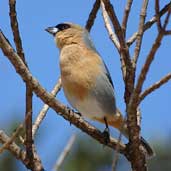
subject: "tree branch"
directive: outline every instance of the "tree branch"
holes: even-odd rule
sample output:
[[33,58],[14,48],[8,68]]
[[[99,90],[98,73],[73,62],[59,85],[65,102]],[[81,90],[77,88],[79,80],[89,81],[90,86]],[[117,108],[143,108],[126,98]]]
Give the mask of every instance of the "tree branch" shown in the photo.
[[[169,11],[165,19],[165,20],[164,24],[165,23],[162,29],[158,34],[156,39],[155,40],[155,41],[146,59],[145,63],[142,68],[140,74],[138,78],[137,84],[135,89],[135,93],[134,96],[138,96],[141,92],[142,86],[144,82],[149,69],[152,62],[158,49],[160,46],[162,40],[164,36],[165,29],[168,22],[169,16],[170,16],[170,12]],[[139,104],[138,100],[137,102],[136,101],[137,105]]]
[[86,24],[85,28],[90,32],[91,29],[93,25],[98,11],[100,7],[100,0],[96,0],[90,13],[87,21]]
[[130,12],[133,0],[127,0],[127,4],[126,4],[123,17],[122,24],[122,28],[124,36],[125,38],[126,36],[126,31],[128,19]]
[[143,92],[140,94],[139,101],[145,100],[144,99],[145,97],[151,93],[165,84],[171,79],[171,73],[170,73],[165,76],[159,81],[152,85]]
[[136,45],[134,51],[133,59],[132,60],[134,67],[134,73],[136,69],[136,66],[139,55],[141,47],[143,36],[144,31],[143,28],[145,21],[147,8],[148,4],[148,0],[144,0],[143,3],[141,10],[139,25],[137,37],[136,41]]
[[[30,88],[28,84],[26,84],[26,110],[25,117],[26,137],[26,143],[25,141],[26,147],[26,154],[30,168],[32,168],[34,164],[33,163],[33,151],[32,146],[33,142],[32,137],[32,95],[33,97],[32,89]],[[11,27],[12,28],[15,45],[16,45],[17,53],[20,57],[26,66],[28,67],[26,62],[24,53],[22,45],[21,37],[20,36],[18,24],[17,17],[16,8],[15,10],[16,4],[16,0],[9,0],[10,15]]]
[[[36,132],[44,118],[45,118],[47,111],[48,113],[49,106],[46,104],[45,103],[42,109],[38,115],[38,117],[36,119],[35,123],[33,125],[32,130],[33,140],[34,138],[34,137],[36,133]],[[58,81],[51,92],[51,93],[55,98],[56,94],[60,91],[62,85],[61,84],[61,79],[60,77]]]
[[[144,28],[143,27],[144,32],[148,30],[157,20],[157,18],[155,14],[149,21],[145,23]],[[132,45],[137,38],[137,36],[138,32],[135,32],[127,41],[127,45],[130,46]],[[165,5],[159,13],[159,17],[163,16],[169,9],[171,4],[171,3],[170,1],[169,3]]]
[[[18,159],[28,168],[29,168],[28,162],[26,160],[26,152],[19,147],[16,143],[12,142],[7,146],[6,145],[6,149],[7,149]],[[34,166],[33,170],[36,171],[42,171],[44,170],[38,155],[36,154],[34,154],[33,157],[34,162]],[[11,138],[6,135],[4,131],[0,130],[0,143],[5,144],[11,141]]]
[[54,170],[58,171],[63,163],[65,159],[70,151],[76,139],[76,135],[74,133],[70,138],[67,144],[62,152],[56,162],[55,167],[54,165]]
[[12,134],[12,135],[9,140],[10,141],[6,141],[2,146],[1,148],[0,146],[0,153],[2,153],[5,149],[9,148],[10,145],[15,139],[18,135],[21,129],[23,129],[23,124],[20,124],[17,128]]
[[120,45],[114,32],[113,31],[109,21],[107,12],[106,12],[104,4],[102,0],[101,1],[101,5],[103,18],[104,20],[105,26],[108,32],[110,38],[113,43],[117,49],[119,52],[120,50]]
[[160,19],[159,12],[160,8],[159,1],[157,0],[155,0],[155,10],[156,16],[155,14],[157,23],[158,33],[162,28]]
[[16,0],[9,0],[9,6],[10,10],[9,14],[10,18],[11,26],[13,34],[14,40],[16,47],[17,53],[21,58],[26,65],[25,57],[22,46],[22,41],[20,35],[18,24],[17,18],[16,7]]
[[[139,96],[141,92],[142,87],[149,69],[152,62],[157,51],[160,46],[164,33],[163,29],[165,29],[165,26],[158,34],[156,39],[149,53],[145,62],[144,66],[143,66],[139,76],[138,79],[136,86],[131,96],[130,102],[127,109],[128,117],[128,122],[129,136],[130,150],[132,150],[131,155],[130,153],[131,159],[131,161],[135,161],[132,163],[133,169],[133,170],[138,171],[142,170],[146,171],[147,169],[145,162],[146,164],[146,159],[143,153],[141,152],[140,147],[141,144],[140,139],[140,126],[138,125],[137,118],[137,109],[140,102],[139,100]],[[165,19],[165,22],[166,24],[170,15],[170,13],[169,11]]]

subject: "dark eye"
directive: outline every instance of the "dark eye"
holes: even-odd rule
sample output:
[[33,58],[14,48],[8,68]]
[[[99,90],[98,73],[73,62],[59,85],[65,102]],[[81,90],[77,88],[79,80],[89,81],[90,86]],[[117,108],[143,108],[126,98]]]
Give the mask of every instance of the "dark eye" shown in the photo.
[[65,23],[62,23],[57,25],[56,24],[56,28],[60,29],[58,30],[60,31],[70,28],[70,25]]

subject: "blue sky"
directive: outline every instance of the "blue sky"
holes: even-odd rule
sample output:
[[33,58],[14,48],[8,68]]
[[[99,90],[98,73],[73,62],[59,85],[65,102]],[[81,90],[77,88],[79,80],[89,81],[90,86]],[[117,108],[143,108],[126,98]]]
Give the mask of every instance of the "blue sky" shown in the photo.
[[[49,92],[53,87],[60,74],[59,71],[59,52],[54,43],[53,37],[44,31],[45,28],[49,26],[53,26],[61,22],[69,21],[84,26],[87,20],[90,11],[92,7],[92,1],[82,1],[78,0],[72,1],[57,1],[53,0],[49,1],[27,1],[17,0],[17,13],[19,24],[19,26],[26,58],[28,65],[32,73]],[[23,121],[25,104],[25,86],[21,79],[16,73],[7,58],[3,56],[2,52],[0,50],[0,92],[1,96],[0,101],[0,129],[8,126],[13,119],[17,119],[21,122]],[[141,105],[142,117],[142,133],[145,138],[151,141],[157,140],[161,141],[171,133],[171,119],[170,115],[171,93],[171,81],[160,89],[153,93],[145,99]],[[51,109],[37,133],[41,136],[40,141],[35,141],[38,146],[38,151],[47,168],[52,168],[55,161],[60,152],[73,132],[81,132],[62,118],[58,116]],[[115,87],[117,103],[118,106],[124,113],[125,107],[123,99],[124,87],[121,73],[119,56],[115,48],[109,39],[105,29],[101,13],[100,10],[91,32],[91,36],[95,45],[108,67],[112,77]],[[151,85],[169,72],[171,72],[170,43],[169,36],[163,39],[163,41],[149,72],[143,88],[144,89]],[[143,39],[141,54],[138,63],[137,76],[151,47],[156,35],[156,26],[153,26],[151,30],[146,32]],[[0,2],[0,27],[13,45],[12,34],[10,27],[8,4],[8,1],[2,0]],[[128,25],[127,37],[131,36],[137,29],[139,16],[136,12],[140,10],[141,4],[135,1]],[[121,20],[122,18],[125,1],[114,1],[117,15]],[[40,110],[43,104],[35,95],[34,98],[34,119]],[[153,16],[154,12],[154,6],[153,1],[149,1],[147,20]],[[62,91],[56,96],[59,100],[68,105]],[[93,124],[103,129],[101,125],[93,122]],[[133,54],[133,48],[129,51]],[[83,132],[80,136],[86,136]],[[163,1],[162,3],[169,2],[167,1]]]

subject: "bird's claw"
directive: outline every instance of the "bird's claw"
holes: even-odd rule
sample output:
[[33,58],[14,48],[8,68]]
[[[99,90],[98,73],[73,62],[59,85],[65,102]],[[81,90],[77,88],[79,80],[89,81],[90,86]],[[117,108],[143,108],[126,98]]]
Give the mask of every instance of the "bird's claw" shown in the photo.
[[104,131],[103,132],[104,139],[106,146],[110,141],[110,132],[109,128],[106,127]]
[[[80,112],[74,111],[75,110],[67,106],[67,109],[70,114],[72,112],[78,114],[80,116],[82,116]],[[71,121],[70,123],[70,127],[72,125]]]

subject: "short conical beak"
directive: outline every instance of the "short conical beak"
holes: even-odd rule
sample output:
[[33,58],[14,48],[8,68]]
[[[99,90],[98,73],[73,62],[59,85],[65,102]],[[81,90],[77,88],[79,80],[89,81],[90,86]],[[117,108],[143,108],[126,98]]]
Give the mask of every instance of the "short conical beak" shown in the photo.
[[58,28],[54,27],[49,27],[45,29],[46,31],[54,36],[56,36],[54,35],[58,32]]

